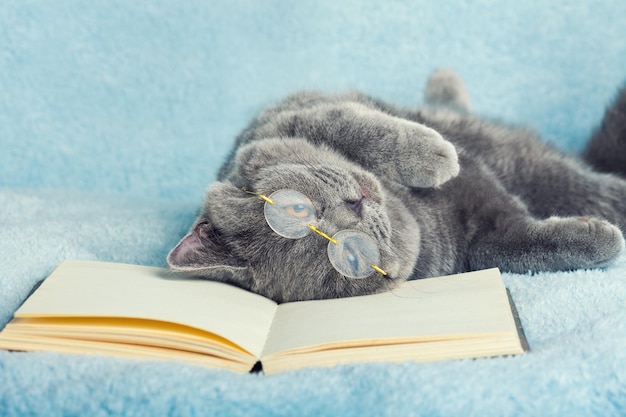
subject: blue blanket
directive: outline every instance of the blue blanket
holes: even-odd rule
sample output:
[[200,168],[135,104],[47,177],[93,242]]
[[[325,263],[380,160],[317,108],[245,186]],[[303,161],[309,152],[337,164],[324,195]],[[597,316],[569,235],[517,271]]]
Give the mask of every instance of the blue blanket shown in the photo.
[[[34,285],[65,258],[93,259],[163,266],[166,253],[191,226],[204,192],[238,132],[258,109],[299,88],[335,91],[355,88],[404,105],[419,105],[428,72],[439,67],[452,67],[466,80],[476,113],[529,126],[567,153],[579,151],[626,75],[626,3],[622,0],[509,1],[473,0],[403,1],[269,1],[241,0],[65,1],[3,0],[0,9],[0,328],[7,322]],[[606,269],[520,275],[504,274],[533,351],[523,356],[420,364],[368,364],[303,370],[273,376],[232,374],[175,362],[137,361],[107,357],[0,351],[0,416],[106,415],[377,416],[626,415],[626,255]],[[167,308],[176,309],[175,298]]]

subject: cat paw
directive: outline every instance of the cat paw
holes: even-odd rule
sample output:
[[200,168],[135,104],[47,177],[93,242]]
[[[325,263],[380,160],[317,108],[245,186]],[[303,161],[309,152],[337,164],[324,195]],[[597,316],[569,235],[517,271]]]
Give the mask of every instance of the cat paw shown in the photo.
[[[562,263],[557,269],[587,268],[605,266],[615,259],[625,248],[624,238],[619,228],[607,221],[591,217],[569,217],[565,218],[553,217],[541,222],[543,226],[545,235],[545,241],[548,251],[548,256],[553,256],[553,261]],[[552,254],[549,246],[555,249]]]
[[427,82],[425,90],[424,99],[427,105],[438,107],[446,107],[450,109],[468,113],[470,112],[470,100],[468,92],[462,80],[453,70],[447,69],[439,69],[432,72]]
[[399,182],[410,187],[425,188],[438,187],[459,174],[460,168],[456,148],[436,131],[420,124],[407,121],[406,140],[400,143],[396,168],[400,178]]

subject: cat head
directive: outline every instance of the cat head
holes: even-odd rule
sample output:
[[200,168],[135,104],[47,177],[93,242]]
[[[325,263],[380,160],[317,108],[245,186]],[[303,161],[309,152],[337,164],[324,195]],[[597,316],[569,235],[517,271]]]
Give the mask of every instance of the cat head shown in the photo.
[[[409,277],[417,259],[419,243],[419,231],[415,222],[401,202],[388,193],[374,175],[349,162],[330,149],[314,146],[303,140],[293,139],[274,139],[264,140],[245,146],[236,154],[231,175],[208,188],[201,214],[191,230],[169,254],[167,260],[171,269],[233,284],[280,302],[343,297],[376,293],[390,288]],[[343,230],[356,230],[372,238],[380,254],[379,265],[388,275],[373,270],[366,278],[348,278],[333,267],[328,255],[329,240],[313,232],[297,239],[287,238],[276,233],[268,223],[264,214],[265,206],[269,203],[257,194],[268,196],[279,190],[292,190],[307,197],[314,211],[312,225],[330,237]]]

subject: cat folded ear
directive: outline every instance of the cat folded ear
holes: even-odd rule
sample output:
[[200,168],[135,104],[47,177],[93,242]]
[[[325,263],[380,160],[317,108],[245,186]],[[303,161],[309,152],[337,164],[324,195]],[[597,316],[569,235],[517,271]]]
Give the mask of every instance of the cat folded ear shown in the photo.
[[173,271],[190,272],[195,272],[201,275],[207,275],[209,272],[212,278],[221,279],[215,275],[222,272],[229,277],[224,277],[225,280],[233,275],[239,273],[244,273],[247,268],[245,262],[232,254],[223,242],[218,231],[205,221],[199,221],[192,229],[171,251],[167,257],[167,262]]

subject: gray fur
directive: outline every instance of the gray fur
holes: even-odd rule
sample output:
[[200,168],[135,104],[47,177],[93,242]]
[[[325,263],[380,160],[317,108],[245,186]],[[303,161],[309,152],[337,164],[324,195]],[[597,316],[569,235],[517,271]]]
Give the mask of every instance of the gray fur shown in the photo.
[[[201,215],[191,231],[167,257],[172,269],[231,283],[281,302],[361,295],[387,290],[402,281],[496,266],[512,272],[565,270],[603,266],[614,260],[624,248],[623,231],[626,227],[626,178],[626,134],[626,90],[622,91],[583,155],[598,169],[546,146],[528,129],[512,127],[471,116],[468,96],[462,81],[451,71],[440,71],[432,75],[426,89],[426,106],[417,110],[396,107],[357,93],[330,95],[307,92],[296,94],[263,111],[239,137],[232,154],[219,172],[218,182],[209,187]],[[263,200],[243,192],[242,187],[268,195],[279,189],[288,188],[303,192],[314,203],[319,219],[318,228],[331,235],[342,229],[358,229],[377,240],[381,254],[380,266],[389,273],[386,277],[377,273],[363,280],[345,278],[332,268],[326,256],[326,240],[313,234],[298,240],[285,239],[273,233],[263,218]],[[605,144],[615,162],[604,164]],[[603,167],[616,174],[600,173]]]

